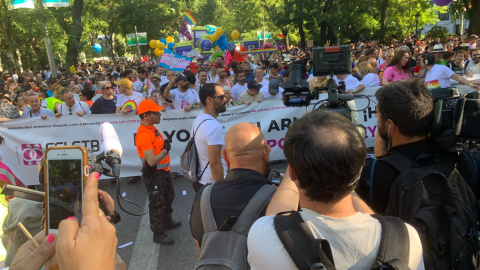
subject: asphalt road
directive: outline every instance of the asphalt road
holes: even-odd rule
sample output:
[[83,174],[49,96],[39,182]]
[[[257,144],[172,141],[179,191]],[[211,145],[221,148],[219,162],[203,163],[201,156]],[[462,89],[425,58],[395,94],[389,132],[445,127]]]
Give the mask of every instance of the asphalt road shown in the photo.
[[[130,243],[131,244],[121,248],[117,248],[117,252],[131,270],[170,269],[194,269],[196,261],[196,246],[191,236],[189,224],[189,215],[191,206],[193,201],[194,193],[191,183],[182,176],[177,176],[173,181],[175,193],[175,198],[173,204],[173,219],[182,221],[182,226],[178,228],[168,231],[167,234],[175,238],[175,244],[170,246],[163,246],[152,242],[153,233],[150,231],[148,213],[143,216],[133,216],[128,214],[121,210],[118,204],[116,196],[116,184],[112,184],[109,180],[101,180],[99,184],[99,188],[108,192],[115,201],[115,209],[121,214],[121,221],[116,225],[118,241],[118,247]],[[121,191],[120,195],[125,194],[125,198],[134,202],[140,205],[148,212],[148,204],[147,193],[142,180],[135,183],[129,183],[128,178],[121,178],[120,183]],[[143,209],[121,200],[121,205],[128,211],[135,213],[142,213]],[[286,168],[286,162],[277,162],[272,164],[272,169],[283,173]]]

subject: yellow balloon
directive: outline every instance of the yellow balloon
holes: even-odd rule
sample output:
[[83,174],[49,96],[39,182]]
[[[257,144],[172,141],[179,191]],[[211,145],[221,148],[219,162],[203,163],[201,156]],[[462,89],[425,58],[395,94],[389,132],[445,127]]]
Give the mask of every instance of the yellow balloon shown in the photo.
[[161,50],[163,50],[164,49],[166,45],[162,42],[160,42],[157,44],[157,48]]
[[174,42],[174,38],[171,36],[169,36],[166,38],[167,44],[169,43],[173,43]]
[[235,30],[233,30],[231,34],[231,37],[236,40],[239,39],[240,35],[239,31]]
[[212,43],[216,41],[218,38],[215,34],[214,32],[214,34],[210,34],[209,39]]
[[156,40],[152,40],[149,42],[149,46],[153,49],[155,49],[157,46],[157,41]]
[[204,38],[209,40],[210,39],[210,35],[208,34],[206,34],[203,36]]
[[215,32],[215,34],[219,35],[217,36],[220,37],[224,32],[224,31],[223,27],[218,27]]
[[156,48],[154,52],[156,56],[164,55],[163,54],[163,50],[161,50],[158,48]]

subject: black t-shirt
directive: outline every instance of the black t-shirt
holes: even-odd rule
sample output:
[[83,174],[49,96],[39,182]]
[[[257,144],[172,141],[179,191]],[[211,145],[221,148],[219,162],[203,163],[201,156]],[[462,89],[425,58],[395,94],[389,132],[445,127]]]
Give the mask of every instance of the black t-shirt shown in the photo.
[[464,76],[465,74],[465,70],[463,66],[459,66],[454,63],[454,61],[452,61],[450,62],[446,65],[456,73],[461,76]]
[[[234,169],[227,172],[227,175],[224,180],[216,182],[213,187],[211,193],[211,202],[213,215],[217,226],[220,230],[227,231],[231,229],[234,223],[256,192],[264,185],[268,183],[265,177],[256,171],[245,169]],[[193,238],[197,240],[200,247],[204,232],[200,210],[200,199],[205,187],[201,187],[196,193],[190,215],[190,227]],[[264,209],[260,216],[264,216],[266,209]],[[228,219],[228,225],[226,222]]]
[[[370,187],[367,183],[370,179],[373,159],[367,161],[363,169],[359,183],[356,189],[357,194],[371,207],[374,212],[379,213],[385,213],[390,195],[390,188],[393,183],[399,174],[394,168],[382,161],[381,157],[377,159],[374,169],[372,201],[370,203]],[[431,140],[422,140],[412,143],[393,147],[389,150],[387,155],[398,154],[403,154],[413,161],[415,161],[422,153],[430,154],[434,154],[436,146]]]

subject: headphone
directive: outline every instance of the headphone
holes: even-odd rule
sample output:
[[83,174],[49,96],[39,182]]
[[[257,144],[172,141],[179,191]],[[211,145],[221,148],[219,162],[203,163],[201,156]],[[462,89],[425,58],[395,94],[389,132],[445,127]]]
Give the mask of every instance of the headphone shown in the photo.
[[388,133],[390,131],[391,125],[388,125]]
[[428,65],[428,59],[427,59],[429,54],[427,52],[424,56],[424,61],[425,65]]
[[[424,55],[424,61],[425,65],[429,65],[429,63],[431,64],[435,64],[435,56],[432,54],[427,53],[425,54]],[[431,58],[430,60],[428,59]]]

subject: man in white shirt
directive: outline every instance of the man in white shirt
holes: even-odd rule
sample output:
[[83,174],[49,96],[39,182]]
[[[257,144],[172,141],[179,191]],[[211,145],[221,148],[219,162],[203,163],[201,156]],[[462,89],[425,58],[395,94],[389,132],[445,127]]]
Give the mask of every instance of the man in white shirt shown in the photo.
[[115,113],[119,113],[126,114],[130,112],[136,112],[139,103],[145,99],[142,93],[132,91],[132,83],[128,78],[124,78],[114,82],[118,87],[119,94],[117,98],[116,109]]
[[217,71],[218,67],[217,63],[214,62],[210,64],[210,75],[209,73],[207,82],[210,83],[216,83],[218,81],[219,77],[217,74]]
[[[163,95],[165,99],[169,99],[173,101],[173,109],[182,109],[187,112],[193,109],[201,107],[200,99],[196,91],[190,88],[187,79],[187,77],[180,73],[175,80],[171,80],[168,85],[165,89]],[[170,90],[176,84],[177,89]]]
[[197,73],[198,81],[197,85],[195,89],[198,94],[199,92],[201,87],[207,83],[208,76],[207,71],[199,69],[199,71]]
[[280,88],[280,81],[276,80],[271,80],[273,81],[269,82],[268,91],[265,92],[261,90],[264,97],[264,100],[273,100],[275,99],[280,100],[283,98],[283,94],[282,94],[284,90],[281,86]]
[[350,74],[337,74],[332,78],[334,79],[337,86],[340,86],[340,82],[344,82],[346,91],[350,92],[351,93],[357,93],[365,89],[365,86],[357,79]]
[[133,90],[140,93],[147,93],[148,89],[149,91],[151,87],[151,82],[147,79],[146,78],[145,70],[143,68],[138,70],[138,78],[133,84]]
[[75,115],[82,116],[86,114],[90,114],[91,112],[89,108],[89,105],[82,101],[76,101],[73,95],[73,91],[68,88],[65,88],[60,94],[60,96],[64,102],[64,103],[59,105],[58,110],[59,112],[54,116],[56,117],[60,117],[63,115]]
[[44,120],[48,117],[50,116],[54,116],[54,114],[51,110],[44,108],[43,109],[40,105],[40,101],[39,96],[38,94],[34,92],[30,92],[27,96],[28,105],[30,105],[29,109],[25,110],[21,116],[21,118],[25,118],[40,117]]
[[150,81],[151,82],[149,90],[149,95],[152,95],[152,91],[157,90],[159,90],[160,91],[162,83],[161,83],[162,81],[161,76],[155,73],[151,76]]
[[471,75],[480,74],[480,48],[476,48],[471,50],[471,60],[469,60],[467,65],[465,67],[465,74],[467,75]]
[[262,89],[260,89],[262,93],[264,92],[268,92],[269,80],[265,79],[264,77],[264,73],[262,69],[262,68],[259,67],[254,69],[254,80],[258,82],[261,86],[262,84]]
[[246,77],[243,69],[241,68],[237,68],[235,71],[236,78],[237,80],[237,84],[234,85],[231,89],[231,93],[235,100],[235,102],[237,102],[240,95],[248,89],[246,82]]
[[217,119],[219,114],[226,111],[227,103],[223,89],[218,84],[208,83],[201,88],[199,97],[204,108],[204,112],[197,117],[194,122],[190,133],[195,139],[199,163],[198,170],[199,182],[193,184],[194,191],[196,191],[205,185],[213,183],[224,179],[228,169],[227,165],[221,155],[221,152],[225,147],[224,143],[225,139],[225,131]]
[[[302,207],[301,211],[292,214],[299,214],[300,219],[315,238],[327,240],[331,248],[336,269],[370,269],[376,262],[383,227],[377,218],[358,211],[357,198],[353,192],[365,161],[366,150],[364,139],[348,119],[337,113],[326,111],[313,111],[296,120],[287,132],[283,146],[288,165],[287,173],[276,192],[267,209],[267,215],[257,220],[251,228],[248,235],[248,260],[252,270],[266,269],[285,270],[298,269],[276,233],[277,222],[274,226],[274,216],[268,216],[283,211],[296,210],[299,203]],[[424,269],[421,244],[417,231],[411,226],[394,217],[399,225],[398,231],[409,238],[409,243],[408,260],[403,262],[412,269]]]

